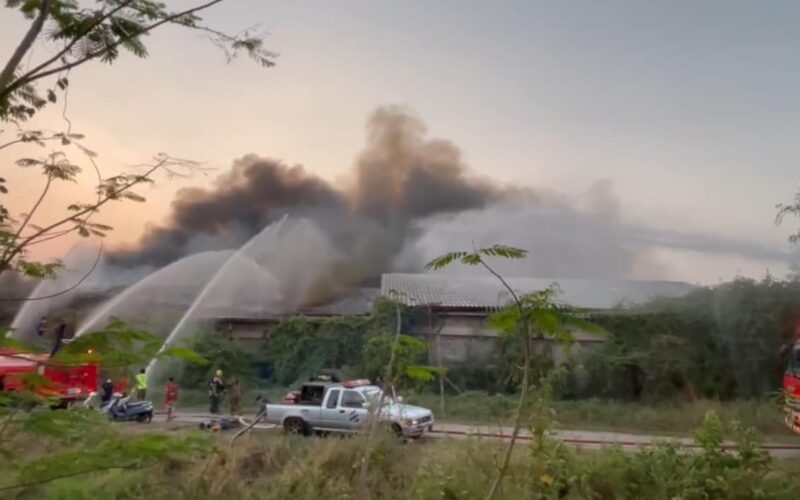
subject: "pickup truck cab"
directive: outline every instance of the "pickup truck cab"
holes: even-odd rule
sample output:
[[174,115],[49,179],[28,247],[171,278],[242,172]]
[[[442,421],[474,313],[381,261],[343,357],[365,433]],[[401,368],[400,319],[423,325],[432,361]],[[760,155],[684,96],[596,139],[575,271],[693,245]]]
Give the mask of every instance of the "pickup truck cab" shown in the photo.
[[[306,384],[302,387],[294,404],[267,404],[266,422],[283,426],[285,432],[306,435],[317,432],[352,433],[361,430],[368,419],[370,409],[379,403],[383,389],[366,381],[342,382],[314,382]],[[417,437],[432,430],[434,421],[432,412],[425,408],[404,404],[402,399],[387,393],[379,414],[380,420],[390,426],[394,432],[405,437]]]

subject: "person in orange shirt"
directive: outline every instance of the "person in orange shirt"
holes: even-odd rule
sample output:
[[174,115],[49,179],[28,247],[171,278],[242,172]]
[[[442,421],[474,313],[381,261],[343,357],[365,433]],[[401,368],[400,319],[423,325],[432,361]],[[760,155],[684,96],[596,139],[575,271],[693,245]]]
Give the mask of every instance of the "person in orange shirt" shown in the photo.
[[173,377],[169,377],[165,392],[165,408],[167,415],[167,422],[171,421],[174,417],[173,416],[174,408],[177,402],[179,395],[179,388]]

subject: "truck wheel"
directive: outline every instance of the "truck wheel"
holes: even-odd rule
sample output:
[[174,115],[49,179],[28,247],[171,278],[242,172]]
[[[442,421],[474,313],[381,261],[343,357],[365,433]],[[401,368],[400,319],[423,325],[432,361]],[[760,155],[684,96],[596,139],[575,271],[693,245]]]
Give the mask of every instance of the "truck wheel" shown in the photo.
[[391,430],[393,434],[397,437],[402,439],[403,437],[403,432],[402,428],[399,424],[395,423],[394,422],[391,426]]
[[51,410],[65,410],[69,408],[69,402],[66,400],[61,400],[56,404],[54,404],[50,406]]
[[283,425],[285,433],[289,434],[298,435],[307,435],[307,428],[305,423],[302,419],[298,418],[289,418],[285,420]]

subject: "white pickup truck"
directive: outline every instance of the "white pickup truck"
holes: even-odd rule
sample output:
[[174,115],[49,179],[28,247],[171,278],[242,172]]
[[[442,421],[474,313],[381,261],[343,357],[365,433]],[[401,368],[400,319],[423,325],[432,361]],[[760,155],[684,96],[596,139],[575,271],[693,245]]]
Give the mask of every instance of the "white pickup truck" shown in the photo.
[[[365,381],[357,381],[344,383],[316,382],[305,384],[300,391],[298,400],[291,404],[266,404],[266,422],[282,426],[287,433],[306,435],[317,432],[354,433],[361,429],[367,420],[371,408],[379,403],[382,389]],[[434,421],[432,412],[425,408],[404,404],[401,398],[387,392],[379,414],[381,421],[389,425],[396,434],[406,437],[417,437],[432,430]]]

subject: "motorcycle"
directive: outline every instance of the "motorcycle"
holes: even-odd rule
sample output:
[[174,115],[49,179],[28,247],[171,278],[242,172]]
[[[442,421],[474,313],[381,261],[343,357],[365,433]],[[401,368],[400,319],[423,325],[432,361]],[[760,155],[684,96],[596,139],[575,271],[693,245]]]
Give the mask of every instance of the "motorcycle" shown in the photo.
[[109,402],[100,407],[100,411],[108,416],[111,421],[133,421],[141,423],[147,423],[151,422],[154,414],[154,408],[152,402],[148,401],[135,402],[129,401],[129,397],[124,397],[120,394],[114,394]]

